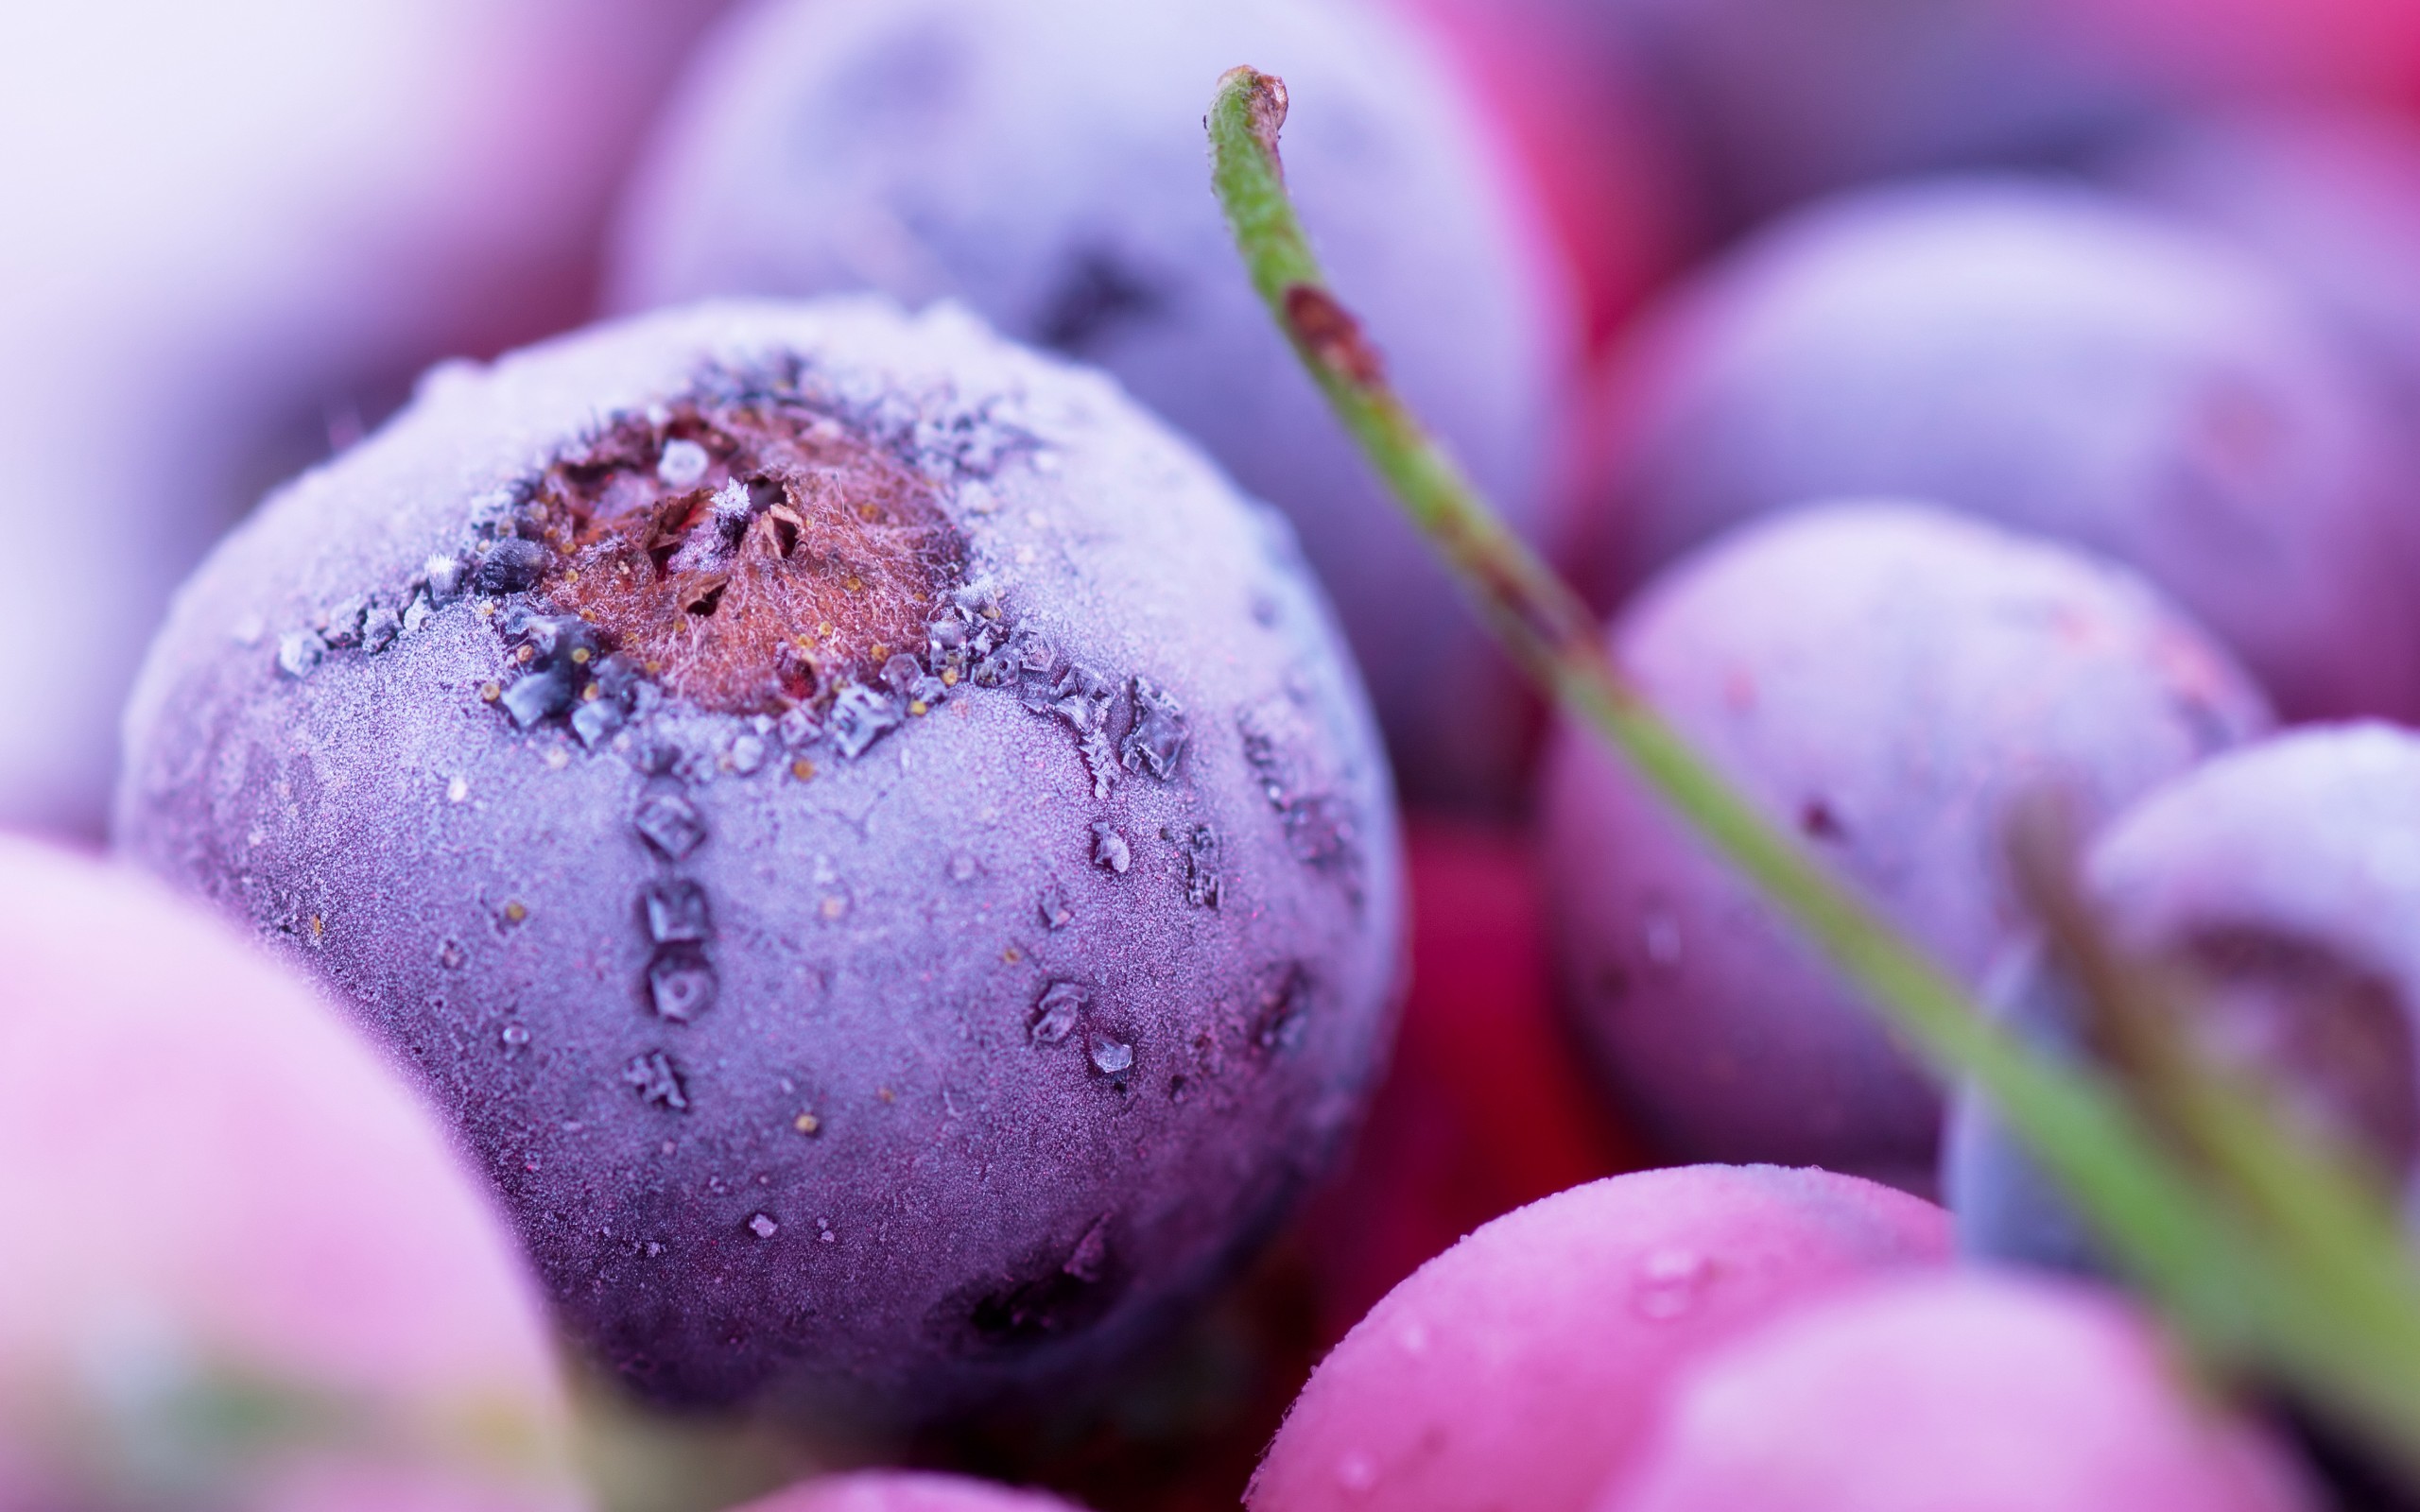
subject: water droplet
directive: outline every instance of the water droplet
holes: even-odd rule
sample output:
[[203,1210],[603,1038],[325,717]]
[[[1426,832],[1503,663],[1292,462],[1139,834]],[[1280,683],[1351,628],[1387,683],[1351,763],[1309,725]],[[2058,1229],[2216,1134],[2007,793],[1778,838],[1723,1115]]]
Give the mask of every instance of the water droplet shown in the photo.
[[1073,983],[1058,982],[1050,985],[1040,999],[1030,1028],[1032,1042],[1037,1045],[1054,1045],[1064,1041],[1076,1027],[1084,1001],[1081,988]]
[[1064,928],[1074,919],[1073,912],[1063,889],[1054,885],[1045,887],[1038,900],[1038,909],[1041,919],[1047,929],[1055,931]]
[[[644,1104],[677,1111],[686,1110],[690,1107],[681,1075],[668,1056],[661,1051],[635,1057],[625,1068],[622,1080],[634,1090]],[[666,1153],[671,1149],[667,1141]]]
[[1668,910],[1652,908],[1643,916],[1640,925],[1642,946],[1649,962],[1668,970],[1676,969],[1682,961],[1684,951],[1683,934],[1678,919]]
[[1204,823],[1167,829],[1162,833],[1178,845],[1185,862],[1185,895],[1189,906],[1218,908],[1224,893],[1219,839],[1214,826]]
[[669,487],[683,490],[693,487],[704,477],[711,460],[705,449],[694,441],[676,438],[666,442],[660,455],[656,471],[659,480]]
[[806,705],[794,705],[783,713],[774,725],[774,734],[785,747],[794,748],[809,745],[821,735],[821,728],[813,713]]
[[299,679],[306,677],[320,665],[327,648],[320,637],[313,631],[302,630],[288,633],[281,637],[276,659],[278,667],[287,676]]
[[904,716],[898,701],[863,684],[852,683],[839,690],[828,710],[825,721],[835,747],[843,758],[852,760],[859,756],[881,736],[903,722]]
[[654,794],[640,803],[633,824],[649,844],[669,860],[677,861],[686,858],[706,837],[705,824],[695,807],[682,797],[670,794]]
[[524,676],[503,691],[499,700],[519,728],[526,730],[572,707],[576,693],[571,679],[557,669],[547,669]]
[[779,1223],[768,1213],[758,1211],[748,1220],[747,1227],[761,1240],[769,1240],[779,1231]]
[[1088,1050],[1092,1064],[1104,1075],[1119,1075],[1131,1069],[1134,1061],[1134,1053],[1131,1044],[1097,1033],[1091,1038]]
[[449,779],[446,790],[446,799],[449,803],[459,804],[467,799],[469,789],[467,781],[464,777],[458,775]]
[[1632,1298],[1634,1311],[1650,1321],[1670,1321],[1693,1308],[1714,1269],[1710,1259],[1696,1251],[1680,1248],[1661,1248],[1651,1253],[1639,1264],[1634,1280]]
[[503,1026],[499,1036],[501,1042],[508,1051],[517,1051],[527,1046],[531,1038],[530,1032],[525,1025],[514,1023]]
[[979,870],[976,858],[970,853],[961,851],[953,855],[948,864],[948,873],[953,881],[963,884],[974,880]]
[[703,954],[691,945],[671,945],[661,951],[647,971],[650,1004],[659,1017],[677,1022],[691,1022],[712,1008],[716,1001],[718,985],[714,971]]
[[675,878],[651,883],[642,895],[642,916],[649,939],[656,944],[704,942],[713,936],[707,893],[700,885],[687,879]]
[[1188,738],[1182,708],[1171,696],[1138,675],[1130,680],[1134,717],[1132,727],[1118,747],[1121,763],[1128,772],[1147,771],[1157,781],[1167,782],[1175,774]]
[[1377,1467],[1371,1455],[1359,1451],[1352,1451],[1343,1455],[1337,1464],[1336,1476],[1339,1486],[1348,1493],[1358,1494],[1365,1493],[1374,1488],[1377,1481]]
[[1094,838],[1093,860],[1096,866],[1118,875],[1124,875],[1130,870],[1132,860],[1132,847],[1109,821],[1097,821],[1091,826]]

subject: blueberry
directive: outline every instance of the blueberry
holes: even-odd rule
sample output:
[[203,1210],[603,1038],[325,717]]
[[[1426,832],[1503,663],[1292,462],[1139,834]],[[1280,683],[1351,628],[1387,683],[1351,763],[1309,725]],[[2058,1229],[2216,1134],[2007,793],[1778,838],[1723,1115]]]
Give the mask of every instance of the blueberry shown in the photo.
[[[1740,530],[1662,576],[1616,623],[1607,644],[1651,698],[1754,799],[1957,973],[1976,980],[2018,934],[2022,915],[1997,863],[2010,801],[2041,786],[2066,790],[2086,823],[2267,724],[2264,701],[2226,655],[2131,575],[2066,550],[1916,505],[1812,507]],[[1818,1163],[1929,1190],[1940,1106],[1934,1091],[1810,945],[1591,741],[1564,728],[1550,753],[1540,829],[1566,1010],[1605,1079],[1651,1137],[1684,1158]]]
[[1859,0],[1530,0],[1562,16],[1573,46],[1585,48],[1592,34],[1601,89],[1625,91],[1679,157],[1670,171],[1692,194],[1707,230],[1727,235],[1811,197],[1875,180],[1983,166],[2070,168],[2141,126],[2219,99],[2374,91],[2411,56],[2410,13],[2371,0],[2217,0],[2184,8],[2125,0],[1955,0],[1915,5]]
[[[587,1504],[569,1463],[570,1426],[544,1314],[511,1238],[441,1124],[324,999],[242,937],[129,871],[0,836],[0,1179],[8,1228],[8,1283],[0,1288],[0,1497],[10,1507],[253,1507],[309,1504],[476,1506],[505,1512],[568,1512]],[[430,1434],[468,1401],[479,1403],[478,1435]],[[290,920],[302,942],[325,938],[323,917]],[[491,1013],[476,1027],[490,1044],[498,1031]]]
[[[1098,363],[1206,449],[1248,491],[1287,510],[1332,597],[1371,686],[1408,794],[1444,802],[1509,802],[1522,755],[1522,690],[1467,616],[1449,610],[1450,586],[1355,454],[1253,297],[1206,180],[1201,118],[1218,74],[1245,58],[1286,77],[1301,105],[1285,136],[1287,165],[1322,254],[1379,333],[1392,374],[1522,532],[1548,537],[1575,327],[1566,279],[1522,181],[1495,157],[1494,124],[1405,20],[1377,6],[1306,0],[782,0],[737,13],[699,58],[623,208],[612,282],[620,306],[636,308],[719,294],[805,294],[872,286],[910,301],[961,300],[1011,335]],[[966,456],[977,468],[995,464],[988,443]]]
[[1321,1363],[1291,1407],[1245,1499],[1251,1512],[1467,1506],[1579,1509],[1634,1455],[1672,1382],[1707,1349],[1856,1277],[1943,1264],[1950,1247],[1944,1215],[1929,1204],[1876,1184],[1818,1170],[1703,1166],[1633,1173],[1572,1188],[1487,1223],[1395,1286]]
[[2339,335],[2385,377],[2403,414],[2420,401],[2420,294],[2409,273],[2420,254],[2420,129],[2399,113],[2308,107],[2183,117],[2132,146],[2102,167],[2108,181],[2238,242],[2294,285]]
[[[125,852],[269,933],[416,1067],[492,1176],[574,1338],[650,1398],[797,1413],[823,1428],[948,1415],[1117,1354],[1233,1263],[1322,1167],[1355,1114],[1385,1040],[1401,890],[1386,767],[1355,678],[1282,531],[1100,377],[1011,347],[956,310],[911,318],[867,300],[709,306],[604,327],[435,382],[393,424],[276,496],[207,563],[181,601],[198,625],[252,609],[277,622],[300,581],[375,595],[414,579],[432,552],[489,561],[505,540],[544,542],[541,576],[501,595],[474,583],[380,654],[333,653],[305,679],[181,620],[162,635],[137,697],[117,831]],[[502,701],[517,675],[581,680],[572,708],[526,722]],[[1292,813],[1330,816],[1335,852],[1301,860]],[[1100,827],[1120,839],[1125,867],[1100,868]]]
[[2223,241],[2091,190],[2015,179],[1976,179],[1893,188],[1843,198],[1776,228],[1676,299],[1634,349],[1623,382],[1607,520],[1619,527],[1600,585],[1614,593],[1728,525],[1817,498],[1877,495],[1915,496],[2083,546],[2135,566],[2237,651],[2289,714],[2420,713],[2420,599],[2405,588],[2420,561],[2404,510],[2409,468],[2376,384],[2268,269]]
[[2102,1294],[2076,1285],[1979,1271],[1872,1279],[1823,1297],[1709,1354],[1675,1387],[1632,1468],[1592,1503],[1595,1512],[1834,1512],[1891,1508],[2058,1508],[2065,1512],[2130,1512],[2153,1506],[2216,1512],[2303,1512],[2321,1503],[2282,1445],[2250,1422],[2220,1410],[2178,1375],[2169,1344],[2152,1323]]
[[[2106,829],[2086,858],[2089,890],[2118,941],[2181,972],[2210,1052],[2275,1079],[2297,1115],[2366,1159],[2390,1187],[2408,1191],[2420,1168],[2420,1085],[2415,1085],[2415,1046],[2420,1046],[2420,958],[2413,954],[2411,920],[2420,909],[2420,736],[2385,724],[2363,723],[2301,730],[2231,752],[2144,797]],[[1979,1098],[1963,1097],[1943,1173],[1965,1248],[1988,1256],[2085,1270],[2099,1268],[2097,1254],[2063,1200]],[[1999,996],[2016,1027],[2033,1041],[2074,1054],[2083,1012],[2072,988],[2030,951],[2013,956]]]

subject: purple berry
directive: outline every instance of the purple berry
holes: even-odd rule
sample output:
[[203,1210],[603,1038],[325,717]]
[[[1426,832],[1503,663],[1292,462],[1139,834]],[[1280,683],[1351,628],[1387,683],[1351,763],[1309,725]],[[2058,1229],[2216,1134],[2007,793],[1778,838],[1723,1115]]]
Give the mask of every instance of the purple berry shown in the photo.
[[315,992],[219,925],[130,872],[0,836],[0,1204],[9,1234],[0,1261],[0,1505],[18,1508],[476,1508],[483,1512],[570,1512],[586,1504],[569,1468],[570,1431],[549,1330],[509,1232],[438,1121]]
[[1392,376],[1526,535],[1547,537],[1579,322],[1542,218],[1473,102],[1401,18],[1361,4],[1294,0],[792,0],[749,8],[699,58],[624,209],[614,292],[624,309],[731,294],[813,294],[871,286],[907,301],[962,301],[1011,336],[1097,363],[1202,446],[1249,491],[1288,512],[1358,654],[1408,794],[1417,799],[1506,802],[1522,755],[1522,693],[1300,370],[1245,281],[1208,182],[1201,119],[1219,74],[1243,60],[1282,75],[1294,90],[1285,160],[1322,254],[1383,339]]
[[2290,281],[2342,338],[2385,377],[2404,413],[2420,401],[2420,292],[2410,273],[2420,255],[2420,129],[2399,114],[2308,108],[2193,116],[2179,120],[2116,160],[2107,175],[2125,189],[2235,239]]
[[[1662,576],[1616,625],[1608,643],[1649,698],[1740,785],[1958,974],[1979,976],[2022,922],[1997,861],[2008,803],[2036,786],[2065,788],[2090,819],[2267,725],[2261,696],[2215,645],[2129,574],[2051,545],[1916,506],[1870,504],[1803,509],[1737,532]],[[1939,1110],[1937,1096],[1814,948],[1592,740],[1566,726],[1554,737],[1541,830],[1568,1012],[1621,1104],[1679,1158],[1815,1163],[1928,1189]]]
[[1971,1272],[1887,1278],[1812,1302],[1699,1362],[1675,1386],[1635,1468],[1595,1503],[1595,1512],[2307,1512],[2324,1503],[2276,1442],[2189,1389],[2157,1331],[2107,1297],[2077,1286]]
[[1945,1216],[1932,1205],[1863,1180],[1818,1170],[1702,1166],[1634,1173],[1572,1188],[1488,1222],[1393,1288],[1320,1365],[1289,1410],[1245,1498],[1251,1512],[1430,1512],[1486,1507],[1583,1512],[1596,1489],[1635,1452],[1669,1383],[1702,1353],[1810,1298],[1876,1272],[1937,1265],[1948,1257]]
[[[795,1409],[827,1423],[942,1415],[1115,1354],[1240,1255],[1323,1165],[1374,1073],[1396,970],[1400,881],[1386,771],[1357,685],[1286,532],[1097,375],[1021,352],[954,310],[908,318],[878,300],[708,306],[605,327],[475,369],[441,369],[389,428],[273,498],[184,590],[130,710],[118,835],[129,854],[246,919],[327,983],[415,1065],[495,1180],[573,1333],[635,1387],[665,1400]],[[396,609],[405,628],[384,651],[331,650],[301,678],[224,630],[245,617],[303,632],[355,597]],[[526,718],[511,691],[559,679],[571,703]],[[1096,865],[1100,825],[1119,835],[1124,868]],[[536,576],[486,575],[512,542]]]
[[[2273,1076],[2302,1118],[2369,1159],[2396,1189],[2411,1192],[2420,1174],[2420,952],[2411,923],[2420,913],[2420,736],[2381,723],[2306,729],[2237,750],[2158,788],[2110,824],[2087,860],[2089,891],[2118,943],[2187,973],[2205,1042],[2215,1054]],[[2055,1190],[1978,1098],[1962,1097],[1944,1167],[1944,1184],[1958,1212],[1962,1246],[1987,1256],[2092,1269],[2095,1250]],[[2068,986],[2031,959],[2009,969],[2008,1011],[2030,1039],[2072,1051],[2081,1009]]]
[[233,0],[205,15],[172,0],[134,0],[111,11],[10,9],[3,49],[21,65],[9,85],[8,135],[28,146],[0,154],[0,202],[10,207],[0,317],[0,453],[14,458],[0,485],[0,530],[37,560],[0,599],[0,642],[42,647],[0,678],[0,824],[101,837],[117,765],[117,719],[145,647],[178,581],[269,482],[338,451],[405,397],[414,373],[445,354],[494,352],[579,321],[593,300],[600,228],[616,180],[684,49],[724,0],[373,0],[298,10],[284,0]]
[[2067,167],[2143,123],[2201,102],[2308,89],[2384,94],[2406,88],[2416,27],[2409,9],[2394,0],[1957,0],[1915,5],[1872,0],[1546,0],[1594,28],[1613,84],[1646,95],[1713,231],[1729,232],[1809,197],[1881,178],[1980,166]]
[[2092,549],[2138,568],[2232,646],[2290,714],[2420,712],[2420,600],[2405,584],[2420,562],[2406,512],[2404,455],[2369,377],[2265,268],[2220,240],[2083,189],[2010,180],[1969,180],[1877,191],[1830,203],[1772,232],[1677,300],[1634,354],[1623,384],[1609,515],[1618,540],[1605,576],[1616,590],[1732,524],[1817,498],[1913,496]]

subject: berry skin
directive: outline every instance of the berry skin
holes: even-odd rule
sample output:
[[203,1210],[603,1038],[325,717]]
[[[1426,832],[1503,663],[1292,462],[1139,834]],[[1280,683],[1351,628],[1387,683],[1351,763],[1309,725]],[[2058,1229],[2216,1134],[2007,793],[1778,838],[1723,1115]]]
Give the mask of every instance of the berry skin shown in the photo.
[[1607,520],[1616,534],[1599,585],[1614,593],[1726,526],[1815,498],[1915,496],[2096,551],[2135,566],[2227,642],[2290,716],[2420,713],[2420,602],[2403,587],[2420,558],[2402,516],[2407,473],[2377,390],[2284,284],[2227,243],[2092,190],[2014,179],[1973,179],[1876,190],[1826,204],[1770,232],[1672,302],[1631,357],[1616,407]]
[[735,1512],[1078,1512],[1070,1503],[1042,1493],[1019,1490],[950,1475],[894,1471],[871,1471],[817,1479],[738,1508]]
[[1617,88],[1642,93],[1685,166],[1711,232],[1728,235],[1808,198],[1877,179],[1985,166],[2067,167],[2144,123],[2206,102],[2302,93],[2408,90],[2420,23],[2400,0],[1968,0],[1912,6],[1857,0],[1536,0],[1597,32],[1599,66]]
[[1321,1364],[1291,1408],[1245,1499],[1251,1512],[1466,1512],[1514,1505],[1541,1512],[1581,1512],[1610,1473],[1628,1461],[1667,1383],[1696,1355],[1774,1313],[1865,1273],[1945,1262],[1949,1242],[1944,1214],[1928,1203],[1872,1183],[1814,1169],[1701,1166],[1634,1173],[1573,1188],[1488,1223],[1394,1288]]
[[200,1508],[457,1507],[490,1512],[570,1512],[586,1504],[568,1471],[566,1413],[538,1298],[507,1230],[432,1116],[303,982],[144,878],[23,841],[0,836],[0,946],[9,986],[0,995],[0,1203],[9,1238],[0,1249],[0,1503],[11,1507]]
[[2392,397],[2405,414],[2420,398],[2420,295],[2409,274],[2420,252],[2420,129],[2403,114],[2307,107],[2199,115],[2179,119],[2115,158],[2103,174],[2109,182],[2238,241],[2293,284],[2342,338],[2392,385]]
[[[2269,723],[2261,696],[2223,653],[2131,575],[2061,548],[1916,505],[1846,504],[1797,510],[1731,535],[1662,576],[1613,627],[1608,645],[1648,697],[1740,785],[1957,974],[1976,979],[2011,942],[2022,916],[1998,863],[2009,803],[2035,788],[2066,789],[2087,822]],[[1651,1140],[1683,1159],[1809,1162],[1930,1190],[1939,1098],[1814,949],[1588,737],[1565,725],[1550,751],[1540,830],[1567,1012],[1616,1096]]]
[[1507,806],[1524,753],[1526,695],[1367,469],[1253,297],[1207,182],[1201,115],[1219,75],[1243,59],[1287,78],[1297,103],[1285,129],[1286,165],[1323,259],[1382,339],[1392,377],[1519,529],[1535,541],[1550,535],[1579,324],[1565,270],[1509,155],[1410,26],[1375,7],[1309,0],[795,0],[754,7],[734,19],[700,55],[623,209],[614,290],[623,309],[730,294],[818,294],[872,286],[908,302],[959,300],[1011,337],[1098,364],[1211,454],[1245,490],[1288,512],[1333,598],[1371,688],[1407,796],[1417,801]]
[[1880,1278],[1813,1301],[1696,1361],[1674,1384],[1631,1470],[1594,1503],[1594,1512],[2126,1512],[2173,1508],[2207,1512],[2302,1512],[2321,1504],[2276,1445],[2197,1397],[2152,1328],[2109,1297],[2077,1286],[1979,1272]]
[[498,1186],[572,1334],[634,1388],[661,1400],[790,1410],[829,1429],[940,1416],[1100,1363],[1224,1272],[1325,1163],[1382,1056],[1399,950],[1400,875],[1385,766],[1356,682],[1286,531],[1098,376],[1015,350],[956,310],[913,317],[861,300],[707,306],[599,328],[476,369],[441,369],[394,425],[277,496],[187,585],[135,697],[117,833],[130,855],[251,921],[309,968],[416,1066]]
[[579,322],[593,299],[598,240],[614,187],[681,54],[722,0],[376,0],[299,9],[285,0],[229,0],[204,15],[174,0],[126,0],[109,9],[9,10],[0,21],[0,50],[22,63],[9,88],[9,137],[43,146],[0,153],[0,201],[11,207],[4,276],[12,290],[0,320],[0,452],[16,458],[0,489],[0,534],[47,540],[62,517],[108,522],[105,571],[27,570],[0,599],[0,641],[42,647],[0,679],[0,824],[100,841],[118,764],[117,719],[146,646],[178,581],[271,481],[326,456],[402,401],[415,373],[445,354],[493,352]]
[[[2420,1090],[2413,1085],[2420,970],[2410,921],[2420,910],[2420,737],[2382,723],[2301,729],[2222,756],[2149,794],[2109,825],[2087,857],[2087,881],[2100,916],[2121,945],[2188,972],[2212,1051],[2274,1075],[2298,1113],[2375,1162],[2395,1187],[2410,1190],[2420,1157]],[[1944,1161],[1944,1185],[1958,1214],[1962,1246],[1989,1257],[2083,1270],[2098,1269],[2092,1245],[2055,1190],[1978,1098],[1962,1097]],[[2002,996],[2012,1022],[2035,1040],[2070,1050],[2078,1038],[2079,1005],[2063,983],[2030,959],[2010,967]]]

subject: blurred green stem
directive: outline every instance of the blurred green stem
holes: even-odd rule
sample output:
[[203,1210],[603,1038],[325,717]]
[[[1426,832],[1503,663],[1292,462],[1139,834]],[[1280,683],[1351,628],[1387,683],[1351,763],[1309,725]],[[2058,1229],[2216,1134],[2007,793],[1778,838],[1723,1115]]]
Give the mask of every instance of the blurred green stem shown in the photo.
[[2104,1069],[2061,1065],[2018,1042],[1985,1015],[1964,988],[1778,829],[1641,698],[1612,662],[1585,605],[1498,518],[1392,389],[1375,348],[1329,288],[1288,200],[1277,146],[1288,101],[1282,80],[1240,67],[1222,77],[1208,117],[1214,182],[1253,284],[1335,411],[1514,660],[1574,717],[1594,729],[1708,843],[1766,894],[1940,1073],[1977,1084],[2065,1189],[2111,1251],[2213,1362],[2257,1368],[2289,1383],[2420,1483],[2420,1294],[2392,1225],[2378,1223],[2374,1201],[2256,1099],[2226,1097],[2221,1129],[2194,1125],[2191,1160],[2174,1138]]

